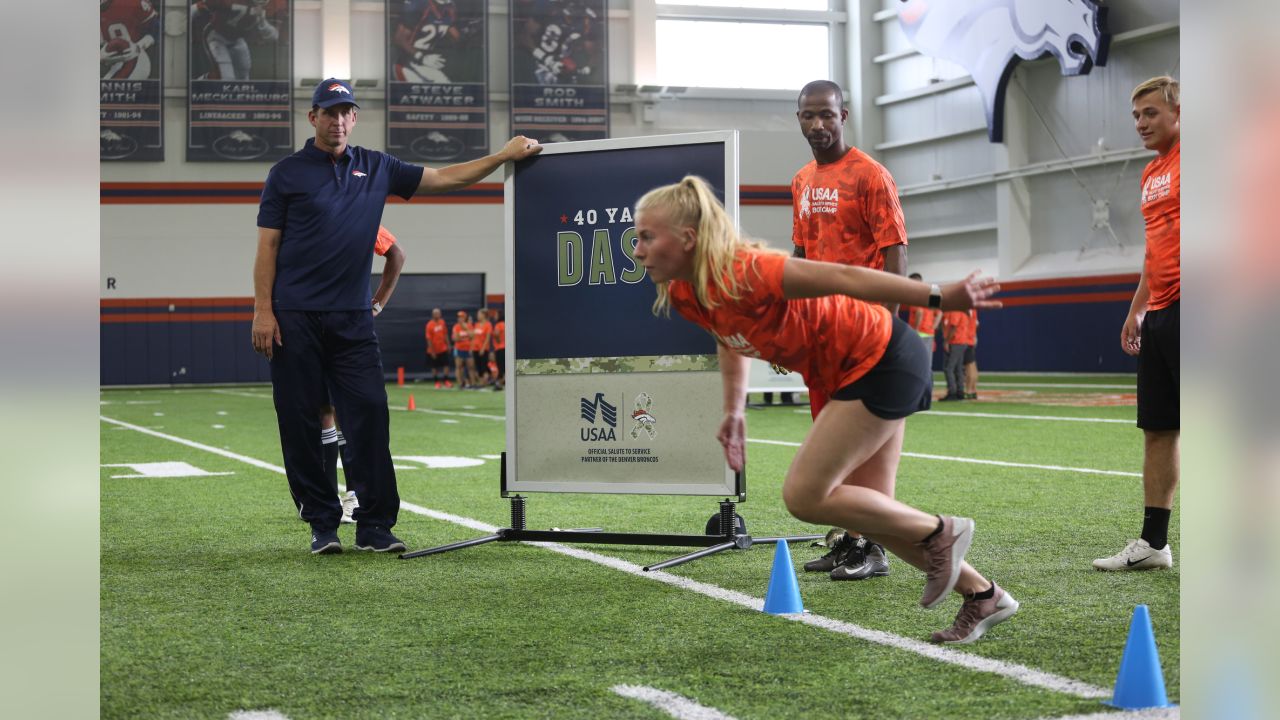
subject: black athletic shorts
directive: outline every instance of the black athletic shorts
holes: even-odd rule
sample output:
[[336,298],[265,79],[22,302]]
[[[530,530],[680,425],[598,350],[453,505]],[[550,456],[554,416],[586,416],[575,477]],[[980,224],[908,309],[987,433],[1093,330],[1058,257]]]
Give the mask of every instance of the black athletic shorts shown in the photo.
[[964,351],[963,360],[963,365],[971,364],[976,362],[976,345],[968,345]]
[[1141,342],[1138,360],[1137,391],[1137,426],[1142,429],[1153,431],[1180,430],[1180,359],[1179,300],[1166,307],[1146,312],[1140,331]]
[[429,367],[433,369],[443,369],[447,370],[450,366],[449,351],[438,353],[428,353]]
[[832,400],[861,400],[871,413],[885,420],[896,420],[930,408],[932,400],[933,378],[930,366],[930,355],[912,328],[899,318],[894,318],[891,336],[883,356],[865,375],[831,395]]

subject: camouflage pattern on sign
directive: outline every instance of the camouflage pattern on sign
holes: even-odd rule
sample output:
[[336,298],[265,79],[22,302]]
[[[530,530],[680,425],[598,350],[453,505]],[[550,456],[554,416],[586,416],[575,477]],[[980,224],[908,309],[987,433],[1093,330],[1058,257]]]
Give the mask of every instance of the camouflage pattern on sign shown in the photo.
[[637,356],[582,358],[557,358],[517,360],[515,365],[516,375],[581,374],[686,371],[719,371],[718,355],[661,355],[657,356]]

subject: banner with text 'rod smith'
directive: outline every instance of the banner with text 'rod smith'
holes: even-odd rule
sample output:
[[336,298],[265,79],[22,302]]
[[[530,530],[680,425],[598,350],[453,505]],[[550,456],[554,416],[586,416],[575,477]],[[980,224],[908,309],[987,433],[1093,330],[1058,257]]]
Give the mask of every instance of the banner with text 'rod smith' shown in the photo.
[[646,191],[695,173],[713,185],[736,223],[738,203],[737,133],[728,131],[551,144],[541,154],[510,167],[506,180],[507,448],[507,492],[575,492],[741,496],[745,492],[726,463],[715,435],[722,416],[722,392],[715,343],[708,333],[677,315],[658,317],[651,312],[657,291],[635,256],[634,204]]
[[400,158],[416,162],[456,163],[488,155],[488,128],[487,0],[387,0],[388,37],[387,42],[387,151]]
[[292,0],[199,0],[191,3],[188,36],[190,81],[188,107],[187,161],[247,161],[274,162],[294,152],[292,134]]
[[605,0],[512,0],[510,17],[511,49],[511,107],[512,135],[526,135],[544,143],[599,139],[609,137],[609,104],[607,58],[607,4]]

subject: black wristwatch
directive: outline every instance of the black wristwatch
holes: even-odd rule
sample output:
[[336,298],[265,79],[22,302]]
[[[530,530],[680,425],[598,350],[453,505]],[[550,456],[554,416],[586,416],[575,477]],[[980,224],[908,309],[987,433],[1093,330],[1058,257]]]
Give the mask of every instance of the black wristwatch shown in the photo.
[[931,284],[928,306],[930,309],[940,309],[942,302],[942,292],[940,286],[936,284]]

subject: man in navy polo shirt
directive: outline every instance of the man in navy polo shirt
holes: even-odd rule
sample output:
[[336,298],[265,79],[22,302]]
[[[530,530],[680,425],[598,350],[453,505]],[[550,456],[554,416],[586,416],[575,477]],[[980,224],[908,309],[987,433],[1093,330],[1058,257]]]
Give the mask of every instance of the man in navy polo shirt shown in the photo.
[[279,162],[270,171],[260,200],[257,253],[254,267],[255,307],[252,331],[253,347],[270,361],[274,400],[289,488],[301,517],[312,526],[312,554],[341,552],[337,531],[343,510],[325,478],[318,412],[327,387],[348,443],[349,479],[361,501],[356,513],[356,549],[382,552],[406,549],[392,533],[400,503],[389,447],[389,413],[371,307],[370,280],[375,239],[387,197],[458,190],[479,181],[506,162],[520,160],[542,150],[537,141],[518,135],[494,155],[437,170],[407,163],[389,155],[348,144],[348,136],[356,124],[359,106],[349,83],[330,78],[317,85],[308,117],[317,134],[299,151]]

